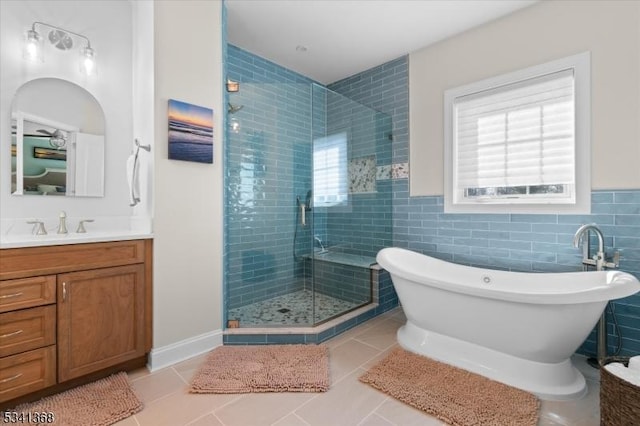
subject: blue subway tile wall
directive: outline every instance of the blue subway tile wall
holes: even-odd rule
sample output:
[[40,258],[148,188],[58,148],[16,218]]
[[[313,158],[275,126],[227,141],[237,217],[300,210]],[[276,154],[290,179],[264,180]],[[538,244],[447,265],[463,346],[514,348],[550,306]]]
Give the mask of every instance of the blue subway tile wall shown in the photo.
[[314,290],[320,293],[356,304],[363,304],[371,302],[371,277],[369,269],[361,267],[341,264],[339,263],[307,259],[308,269],[313,271],[314,281]]
[[[640,277],[640,190],[614,191],[593,191],[592,196],[592,215],[489,214],[444,214],[442,197],[409,197],[408,179],[395,179],[391,182],[393,197],[393,246],[403,247],[446,260],[468,265],[509,270],[540,272],[560,272],[581,270],[581,251],[572,247],[573,235],[581,223],[596,222],[605,234],[605,243],[609,251],[613,248],[621,251],[620,269]],[[331,89],[367,106],[389,114],[393,121],[393,163],[407,162],[409,137],[408,126],[408,58],[405,56],[329,85]],[[623,338],[622,355],[640,354],[640,294],[614,302],[614,307]],[[595,354],[595,332],[593,332],[578,351],[585,354]],[[617,341],[610,312],[609,349],[615,349]]]
[[329,84],[328,88],[345,96],[359,103],[392,117],[392,153],[393,163],[402,163],[408,161],[409,153],[409,124],[408,117],[409,111],[408,92],[408,56],[404,56],[342,80]]

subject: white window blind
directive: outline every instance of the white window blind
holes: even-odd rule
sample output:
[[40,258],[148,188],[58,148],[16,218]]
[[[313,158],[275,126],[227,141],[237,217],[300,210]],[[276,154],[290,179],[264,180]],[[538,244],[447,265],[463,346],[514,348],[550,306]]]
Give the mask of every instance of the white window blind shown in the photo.
[[313,168],[314,206],[319,207],[325,207],[346,204],[348,197],[347,154],[347,133],[340,133],[317,139],[314,141],[313,154]]
[[504,203],[507,198],[509,202],[548,203],[551,198],[554,203],[575,203],[575,111],[574,68],[560,71],[455,98],[453,105],[454,124],[453,129],[453,197],[456,203],[474,202]]

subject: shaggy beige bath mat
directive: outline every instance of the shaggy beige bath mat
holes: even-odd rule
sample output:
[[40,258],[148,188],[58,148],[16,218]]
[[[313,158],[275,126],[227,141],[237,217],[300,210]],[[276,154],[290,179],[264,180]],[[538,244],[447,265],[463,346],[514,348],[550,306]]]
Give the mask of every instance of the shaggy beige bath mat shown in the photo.
[[529,393],[464,370],[398,348],[361,377],[361,381],[401,401],[440,419],[448,424],[456,426],[488,425],[533,426],[537,424],[539,403],[536,397]]
[[122,372],[112,376],[47,397],[32,403],[23,404],[9,411],[20,413],[38,413],[40,424],[35,417],[31,419],[31,423],[44,425],[51,424],[61,426],[105,426],[114,424],[140,411],[143,407],[141,402],[130,387],[127,374]]
[[278,392],[326,392],[329,387],[329,373],[328,348],[320,345],[262,345],[258,346],[221,346],[211,352],[192,380],[190,393],[225,393]]

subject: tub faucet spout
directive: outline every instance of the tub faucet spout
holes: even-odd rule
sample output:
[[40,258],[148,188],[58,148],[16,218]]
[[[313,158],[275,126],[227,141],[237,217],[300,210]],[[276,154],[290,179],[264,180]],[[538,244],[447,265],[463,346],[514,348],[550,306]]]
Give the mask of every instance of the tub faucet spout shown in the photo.
[[314,236],[314,240],[318,243],[321,249],[321,253],[323,253],[327,251],[321,239],[320,239],[318,235]]
[[[596,224],[585,224],[580,227],[574,236],[573,242],[573,246],[578,248],[582,242],[583,248],[583,257],[582,264],[587,265],[596,266],[596,269],[600,271],[606,268],[617,268],[619,264],[620,255],[619,251],[615,251],[611,262],[607,261],[604,251],[604,240],[602,232],[597,226]],[[597,253],[592,257],[590,256],[589,249],[589,241],[588,239],[590,231],[595,233],[598,239],[598,246]]]
[[[596,224],[584,224],[578,228],[574,236],[573,242],[573,246],[578,248],[582,242],[583,245],[583,264],[595,266],[597,270],[602,270],[604,261],[604,239],[601,231]],[[588,240],[590,231],[595,233],[598,239],[598,247],[596,255],[592,258],[590,257],[589,248],[589,242]]]

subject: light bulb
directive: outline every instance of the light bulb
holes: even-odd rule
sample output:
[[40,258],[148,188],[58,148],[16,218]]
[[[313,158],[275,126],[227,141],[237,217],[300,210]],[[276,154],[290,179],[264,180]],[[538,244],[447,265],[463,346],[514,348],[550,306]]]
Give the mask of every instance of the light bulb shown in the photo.
[[27,31],[25,35],[25,43],[23,53],[23,57],[28,60],[34,62],[43,61],[42,53],[43,49],[42,47],[43,39],[35,30],[32,29]]
[[95,51],[90,47],[88,46],[81,50],[80,55],[80,71],[84,74],[88,76],[92,76],[97,74],[97,70],[95,58]]

